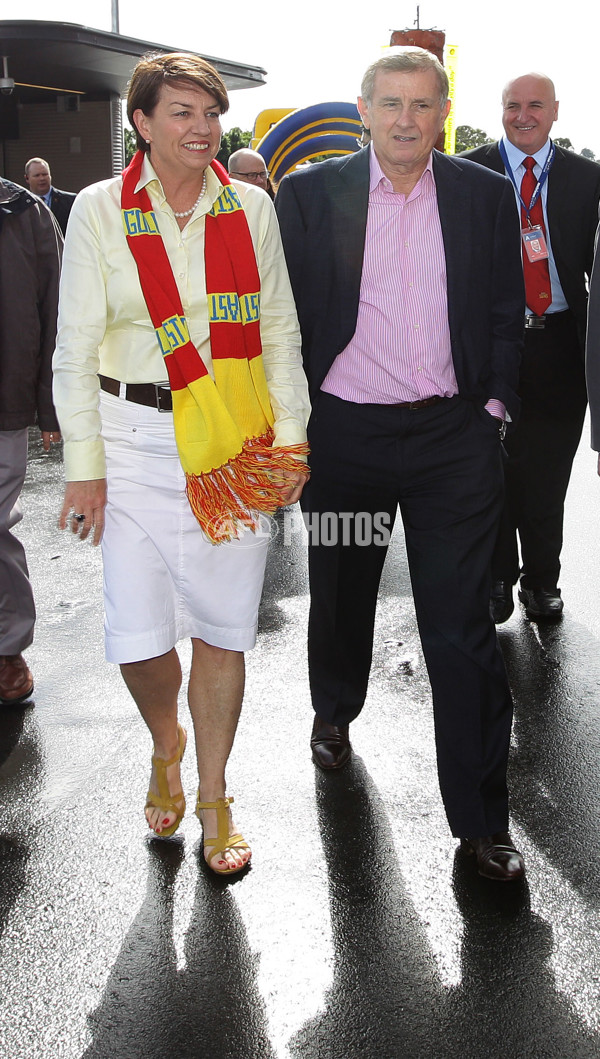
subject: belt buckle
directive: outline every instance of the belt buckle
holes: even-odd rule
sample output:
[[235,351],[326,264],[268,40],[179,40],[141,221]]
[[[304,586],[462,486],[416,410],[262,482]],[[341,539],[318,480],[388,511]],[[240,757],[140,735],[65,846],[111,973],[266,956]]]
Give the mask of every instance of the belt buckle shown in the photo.
[[525,316],[525,329],[545,329],[545,316],[537,316],[533,314]]
[[[170,387],[159,384],[154,384],[155,388],[156,402],[156,406],[159,413],[172,413],[172,393]],[[170,402],[170,407],[162,407],[161,401],[164,395],[165,399],[168,394],[171,399]]]

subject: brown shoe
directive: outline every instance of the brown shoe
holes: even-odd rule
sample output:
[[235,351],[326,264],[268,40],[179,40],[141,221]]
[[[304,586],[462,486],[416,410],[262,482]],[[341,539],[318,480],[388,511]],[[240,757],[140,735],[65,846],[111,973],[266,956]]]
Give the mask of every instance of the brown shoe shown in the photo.
[[0,656],[0,703],[7,704],[13,704],[22,702],[29,698],[33,691],[34,684],[32,675],[22,655]]
[[312,751],[312,756],[314,763],[324,770],[339,769],[347,763],[351,755],[351,747],[349,739],[349,726],[335,726],[324,721],[316,715],[315,716],[310,743]]
[[468,839],[461,839],[461,849],[468,855],[476,855],[478,873],[487,878],[499,881],[518,881],[523,879],[525,875],[525,869],[523,857],[515,848],[508,832],[502,832],[490,836]]

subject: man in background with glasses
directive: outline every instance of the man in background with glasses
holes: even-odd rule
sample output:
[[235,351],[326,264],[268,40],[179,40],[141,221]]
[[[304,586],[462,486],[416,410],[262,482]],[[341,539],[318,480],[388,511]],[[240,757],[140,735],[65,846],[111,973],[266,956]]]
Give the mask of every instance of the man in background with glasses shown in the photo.
[[242,148],[232,154],[228,161],[228,169],[229,175],[243,182],[251,183],[263,189],[274,199],[275,195],[270,179],[270,173],[261,154],[248,148]]

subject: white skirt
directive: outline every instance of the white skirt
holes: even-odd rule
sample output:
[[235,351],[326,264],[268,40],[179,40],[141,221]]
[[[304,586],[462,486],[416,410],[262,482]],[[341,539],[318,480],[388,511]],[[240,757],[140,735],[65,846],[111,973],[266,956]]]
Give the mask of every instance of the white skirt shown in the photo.
[[245,529],[240,539],[217,545],[210,542],[195,519],[185,493],[185,477],[177,454],[172,415],[101,392],[100,408],[107,461],[107,502],[103,544],[106,659],[115,663],[127,663],[155,657],[167,652],[183,637],[196,637],[214,646],[241,652],[254,647],[269,535],[267,518],[257,534]]

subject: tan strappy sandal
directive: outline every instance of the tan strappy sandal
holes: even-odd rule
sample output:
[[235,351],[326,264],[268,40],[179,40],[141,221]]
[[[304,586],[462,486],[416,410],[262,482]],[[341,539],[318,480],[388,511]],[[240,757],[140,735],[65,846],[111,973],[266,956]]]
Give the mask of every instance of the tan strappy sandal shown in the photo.
[[159,832],[152,830],[154,837],[162,839],[172,836],[179,826],[185,812],[186,805],[183,791],[174,795],[170,794],[167,778],[167,769],[174,764],[182,761],[187,743],[187,734],[185,729],[178,723],[178,751],[171,759],[167,760],[152,755],[152,764],[155,770],[156,783],[158,787],[158,795],[149,789],[144,809],[155,808],[165,812],[172,812],[176,814],[176,818],[173,823]]
[[[204,854],[208,867],[217,874],[229,875],[239,872],[246,868],[250,862],[251,856],[250,846],[240,833],[229,835],[229,807],[234,801],[233,797],[220,798],[212,802],[201,802],[199,792],[198,792],[195,812],[202,824],[201,810],[213,809],[217,812],[217,837],[203,837],[204,849]],[[243,853],[249,851],[250,855],[245,863],[239,866],[229,865],[223,856],[223,861],[227,866],[223,868],[213,866],[212,862],[214,858],[220,854],[225,854],[228,850]]]

